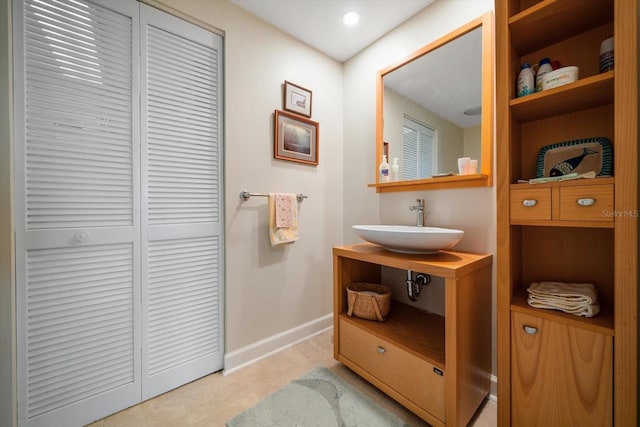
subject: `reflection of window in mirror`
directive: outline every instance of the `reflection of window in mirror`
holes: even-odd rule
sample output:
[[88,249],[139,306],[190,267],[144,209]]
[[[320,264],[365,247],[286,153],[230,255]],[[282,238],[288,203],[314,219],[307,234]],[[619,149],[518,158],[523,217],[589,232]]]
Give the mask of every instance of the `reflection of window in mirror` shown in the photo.
[[436,159],[437,139],[437,130],[431,126],[421,123],[410,117],[405,115],[404,119],[403,136],[403,162],[402,175],[404,180],[427,178],[436,173],[437,173]]

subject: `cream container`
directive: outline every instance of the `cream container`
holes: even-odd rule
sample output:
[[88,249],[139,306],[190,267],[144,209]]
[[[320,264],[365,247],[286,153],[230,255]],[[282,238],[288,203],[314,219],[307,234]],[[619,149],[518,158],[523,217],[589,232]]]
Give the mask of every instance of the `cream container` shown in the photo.
[[542,85],[542,90],[546,90],[568,84],[574,82],[578,79],[578,66],[568,66],[555,70],[551,71],[545,74],[543,78]]

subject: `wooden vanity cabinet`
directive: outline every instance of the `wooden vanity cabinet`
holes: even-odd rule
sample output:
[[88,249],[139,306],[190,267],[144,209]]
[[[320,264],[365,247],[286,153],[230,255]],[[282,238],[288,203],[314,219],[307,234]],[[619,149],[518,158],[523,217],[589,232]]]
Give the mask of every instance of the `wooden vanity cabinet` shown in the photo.
[[[459,252],[445,251],[431,255],[410,255],[390,252],[377,245],[366,243],[334,248],[334,357],[368,381],[433,426],[465,426],[489,392],[491,365],[491,270],[492,256]],[[413,306],[393,301],[388,318],[382,322],[348,316],[346,289],[349,284],[358,282],[381,283],[383,267],[394,268],[443,277],[445,282],[445,316],[425,312]]]
[[[638,2],[626,0],[496,0],[496,113],[497,258],[498,426],[637,426],[638,371],[637,367],[638,241]],[[535,177],[539,150],[550,144],[592,137],[606,137],[612,142],[614,176],[541,184],[520,183]],[[533,282],[544,280],[594,284],[598,290],[601,312],[592,318],[575,316],[555,310],[536,309],[527,304],[527,288]],[[560,61],[563,66],[579,66],[579,78],[574,83],[516,98],[517,77],[522,63],[536,64],[544,57]],[[599,73],[599,53],[601,41],[614,36],[615,70]],[[537,334],[527,334],[525,327],[538,329]]]

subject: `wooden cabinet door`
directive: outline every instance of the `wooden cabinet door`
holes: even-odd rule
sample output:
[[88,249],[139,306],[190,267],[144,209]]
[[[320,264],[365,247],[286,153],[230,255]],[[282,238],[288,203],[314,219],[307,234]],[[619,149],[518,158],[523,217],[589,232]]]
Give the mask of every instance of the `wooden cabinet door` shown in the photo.
[[613,337],[584,329],[578,328],[513,311],[512,319],[511,364],[512,386],[512,426],[542,426],[547,427],[588,426],[601,427],[612,426],[612,406],[613,402],[612,379],[612,363]]

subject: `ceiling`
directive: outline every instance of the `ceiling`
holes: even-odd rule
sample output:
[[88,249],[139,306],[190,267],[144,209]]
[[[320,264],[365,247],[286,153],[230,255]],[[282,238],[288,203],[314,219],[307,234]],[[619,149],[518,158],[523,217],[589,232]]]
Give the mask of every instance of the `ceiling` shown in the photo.
[[[274,26],[340,62],[346,61],[426,7],[435,0],[229,0],[233,3]],[[462,112],[469,107],[480,104],[480,73],[481,54],[478,38],[472,43],[457,41],[456,54],[438,48],[447,60],[432,53],[428,56],[438,59],[429,61],[425,68],[408,67],[407,70],[394,72],[394,78],[385,77],[385,86],[391,86],[397,92],[411,99],[459,126],[465,128],[479,125],[481,115],[467,116]],[[357,11],[360,15],[360,21],[356,26],[349,28],[342,23],[342,16],[349,11]]]
[[[434,0],[230,0],[230,1],[258,17],[340,62],[344,62],[430,4]],[[346,27],[342,22],[342,16],[349,11],[357,11],[360,15],[360,21],[353,27]]]

